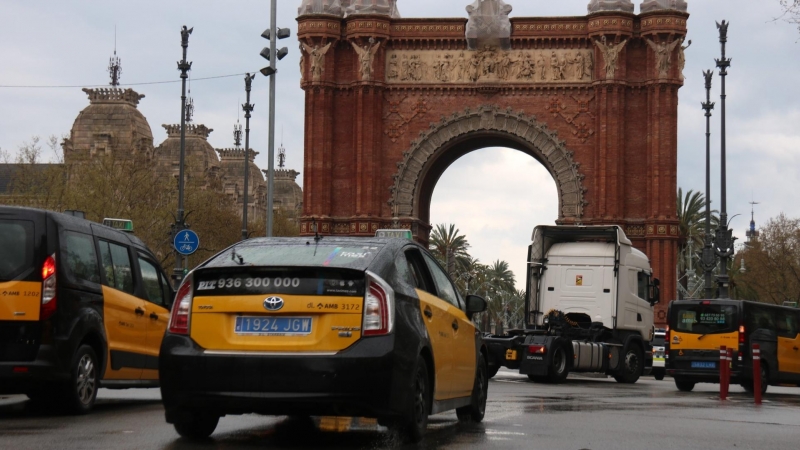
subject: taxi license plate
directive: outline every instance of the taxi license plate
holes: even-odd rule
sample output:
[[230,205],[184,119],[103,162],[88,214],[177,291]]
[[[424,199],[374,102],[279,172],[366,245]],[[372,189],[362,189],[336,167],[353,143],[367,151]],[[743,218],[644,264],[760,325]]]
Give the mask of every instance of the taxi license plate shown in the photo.
[[716,362],[692,361],[694,362],[691,362],[691,368],[711,369],[715,369],[716,367]]
[[234,333],[241,335],[257,335],[286,336],[309,335],[312,330],[312,321],[311,317],[275,317],[253,316],[238,316],[236,319]]

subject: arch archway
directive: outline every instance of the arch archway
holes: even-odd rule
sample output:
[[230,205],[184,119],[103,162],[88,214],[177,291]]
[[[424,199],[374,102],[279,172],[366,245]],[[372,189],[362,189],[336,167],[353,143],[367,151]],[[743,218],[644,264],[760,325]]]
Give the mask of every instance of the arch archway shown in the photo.
[[429,224],[430,202],[436,183],[444,172],[455,160],[472,151],[491,146],[502,146],[522,151],[542,163],[556,183],[559,199],[558,223],[580,223],[584,202],[582,181],[584,177],[579,171],[579,164],[573,160],[573,154],[566,149],[564,142],[558,139],[557,134],[538,121],[522,112],[514,112],[510,109],[502,111],[492,106],[483,106],[473,111],[467,109],[448,118],[444,118],[437,124],[432,124],[429,130],[421,133],[420,138],[412,142],[411,148],[404,153],[395,175],[390,202],[396,217],[409,217],[420,222],[424,226]]

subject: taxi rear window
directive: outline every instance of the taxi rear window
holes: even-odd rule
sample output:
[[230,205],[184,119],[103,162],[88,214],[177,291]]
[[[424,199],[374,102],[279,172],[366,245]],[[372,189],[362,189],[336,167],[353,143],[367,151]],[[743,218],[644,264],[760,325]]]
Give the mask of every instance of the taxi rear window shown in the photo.
[[5,281],[10,281],[28,275],[33,269],[34,250],[33,245],[33,236],[34,230],[33,223],[29,221],[15,220],[0,220],[0,282]]
[[333,244],[316,244],[312,243],[284,244],[238,245],[224,251],[208,262],[204,267],[290,267],[319,267],[342,268],[361,270],[366,270],[381,249],[381,245],[372,243],[361,245],[342,246]]

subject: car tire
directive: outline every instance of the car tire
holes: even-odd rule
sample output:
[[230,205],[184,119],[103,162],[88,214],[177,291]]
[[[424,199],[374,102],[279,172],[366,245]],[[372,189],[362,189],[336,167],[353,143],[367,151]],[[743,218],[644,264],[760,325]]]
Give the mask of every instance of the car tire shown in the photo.
[[695,386],[695,382],[687,381],[685,380],[675,379],[675,384],[678,390],[679,390],[683,392],[688,392],[692,391]]
[[[761,394],[764,395],[767,390],[769,382],[768,380],[769,373],[768,369],[762,361],[761,368]],[[754,380],[752,378],[745,380],[741,385],[747,393],[754,394]]]
[[643,356],[640,347],[634,344],[630,344],[626,350],[622,364],[622,368],[614,377],[617,382],[627,384],[632,384],[637,382],[641,375],[643,367]]
[[63,404],[67,412],[74,414],[86,414],[90,412],[94,406],[99,385],[99,374],[98,359],[92,347],[85,345],[81,345],[73,356],[72,362],[70,366],[70,376],[68,384],[64,385],[61,390],[63,400]]
[[488,369],[487,375],[488,379],[490,379],[494,377],[499,371],[500,367],[500,365],[497,365],[493,366],[489,366]]
[[470,421],[479,423],[484,419],[488,393],[488,380],[486,364],[482,353],[479,353],[478,355],[476,372],[470,405],[462,407],[456,409],[456,413],[459,420],[463,422]]
[[658,372],[654,374],[654,378],[659,381],[663,380],[665,376],[664,373]]
[[215,430],[218,424],[220,416],[212,414],[193,414],[190,420],[186,421],[176,422],[174,425],[175,430],[181,437],[193,440],[203,440],[208,439]]
[[422,439],[427,429],[428,415],[431,409],[431,389],[427,365],[424,359],[420,357],[417,362],[411,382],[410,391],[412,401],[409,409],[406,413],[405,417],[401,417],[399,421],[392,421],[392,426],[389,428],[395,428],[400,434],[406,440],[412,443],[418,443]]
[[547,381],[554,384],[560,384],[566,380],[569,372],[569,366],[567,354],[564,346],[558,346],[554,348],[550,366],[548,370]]

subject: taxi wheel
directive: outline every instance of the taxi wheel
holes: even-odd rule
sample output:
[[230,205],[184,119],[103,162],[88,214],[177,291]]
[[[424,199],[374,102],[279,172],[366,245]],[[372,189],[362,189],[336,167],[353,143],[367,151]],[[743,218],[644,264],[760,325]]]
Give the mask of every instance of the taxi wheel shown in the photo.
[[174,427],[177,433],[182,437],[193,440],[203,440],[209,438],[216,428],[219,420],[219,416],[211,414],[196,414],[192,416],[191,420],[175,423]]
[[476,375],[470,405],[462,407],[456,409],[457,416],[460,421],[472,421],[478,423],[483,420],[485,413],[488,391],[488,380],[487,371],[483,354],[478,354]]
[[99,368],[97,362],[98,360],[94,351],[89,345],[81,345],[74,356],[71,367],[69,384],[64,387],[63,392],[65,399],[65,406],[69,412],[77,414],[85,414],[91,411],[94,405],[99,385],[98,374]]
[[[761,393],[762,395],[766,393],[768,386],[768,370],[766,366],[762,360],[761,369]],[[741,384],[745,391],[751,394],[754,393],[754,383],[752,377]]]
[[659,372],[654,375],[655,380],[656,380],[660,381],[664,379],[665,375],[662,373]]
[[692,391],[695,385],[695,382],[687,381],[683,380],[675,379],[675,384],[679,391],[688,392]]
[[403,418],[403,423],[408,440],[413,443],[419,442],[422,438],[427,428],[428,416],[430,409],[430,405],[431,391],[429,381],[429,375],[425,359],[419,358],[417,364],[411,387],[412,405],[407,417]]

